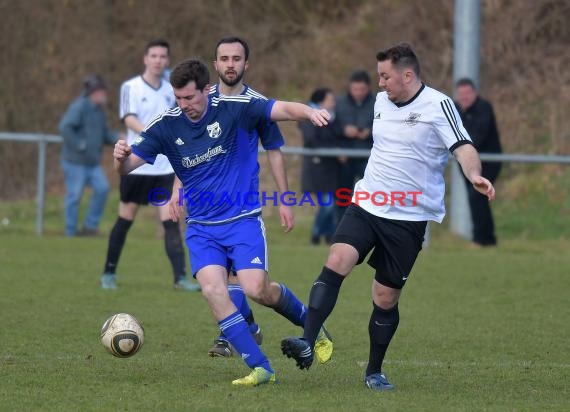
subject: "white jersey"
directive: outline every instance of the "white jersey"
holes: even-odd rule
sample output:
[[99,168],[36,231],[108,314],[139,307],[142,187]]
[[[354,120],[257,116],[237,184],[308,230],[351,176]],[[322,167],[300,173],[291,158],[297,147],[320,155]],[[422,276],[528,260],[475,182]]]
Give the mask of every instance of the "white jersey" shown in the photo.
[[397,105],[389,100],[385,92],[378,93],[374,110],[373,137],[373,145],[363,179],[356,183],[352,201],[373,215],[395,220],[420,221],[432,220],[441,223],[445,215],[444,196],[445,192],[444,169],[447,163],[449,154],[461,145],[472,142],[463,125],[452,100],[441,92],[423,85],[420,91],[409,101],[401,105]]
[[[142,76],[137,76],[122,83],[120,95],[120,107],[119,112],[121,120],[130,115],[135,115],[142,124],[146,126],[151,121],[158,115],[175,106],[175,102],[173,90],[170,84],[163,78],[160,87],[156,89],[146,82]],[[158,155],[154,164],[145,164],[131,172],[131,174],[144,175],[162,175],[175,173],[168,160],[164,155]],[[132,145],[139,135],[131,129],[128,129],[127,136],[128,145]]]

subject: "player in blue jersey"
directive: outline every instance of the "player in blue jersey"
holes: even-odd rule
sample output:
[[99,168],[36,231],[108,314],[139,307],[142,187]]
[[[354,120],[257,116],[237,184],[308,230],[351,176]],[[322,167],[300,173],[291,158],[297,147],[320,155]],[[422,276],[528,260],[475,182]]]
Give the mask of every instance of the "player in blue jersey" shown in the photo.
[[[226,37],[219,40],[214,51],[214,66],[219,78],[219,83],[212,86],[209,95],[211,99],[217,99],[222,95],[228,96],[245,95],[263,99],[267,99],[243,83],[243,78],[249,63],[249,46],[243,39],[236,37]],[[277,124],[273,123],[266,131],[258,136],[263,147],[267,152],[268,162],[279,192],[283,193],[289,191],[283,156],[280,147],[285,143]],[[236,276],[229,276],[228,281],[228,291],[232,301],[246,320],[257,343],[261,345],[263,337],[261,330],[255,321],[253,314],[246,297]],[[228,357],[232,355],[231,345],[222,333],[214,342],[208,353],[211,356],[217,356]],[[279,211],[282,225],[287,233],[294,228],[294,217],[291,206],[280,204]]]
[[[266,100],[266,98],[243,83],[243,78],[249,64],[249,46],[243,39],[236,37],[225,37],[218,41],[214,51],[214,67],[219,77],[219,83],[212,86],[209,95],[210,99],[218,100],[220,95],[229,96],[249,96]],[[280,147],[285,143],[277,124],[273,123],[268,127],[263,126],[253,132],[258,136],[252,136],[252,142],[259,140],[266,151],[271,171],[280,193],[289,191],[283,156]],[[248,324],[254,338],[258,344],[262,343],[263,337],[260,329],[256,322],[243,290],[236,277],[231,275],[228,279],[228,289],[231,300],[238,309]],[[324,326],[320,332],[315,345],[315,355],[320,363],[325,363],[331,358],[333,350],[333,343]],[[231,357],[233,352],[230,343],[222,332],[208,352],[211,357]],[[178,195],[183,184],[176,177],[172,198],[169,205],[171,218],[176,221],[180,218],[182,209]],[[286,233],[294,228],[294,216],[291,207],[281,204],[279,208],[280,219]]]
[[295,324],[304,324],[305,307],[284,285],[269,280],[267,272],[267,253],[259,194],[256,130],[264,131],[273,121],[292,120],[308,120],[317,126],[325,126],[329,117],[328,111],[311,109],[304,104],[252,98],[248,96],[221,96],[217,99],[209,99],[210,86],[208,69],[202,61],[190,59],[178,64],[172,71],[171,82],[178,105],[149,123],[138,139],[130,147],[123,139],[116,143],[114,153],[115,169],[122,174],[128,173],[147,162],[151,164],[159,153],[166,155],[183,184],[188,226],[186,240],[189,246],[194,275],[200,284],[204,295],[223,333],[252,371],[243,378],[234,380],[232,384],[252,386],[275,382],[275,374],[267,358],[254,341],[246,322],[229,297],[227,286],[227,261],[231,261],[244,292],[258,303],[273,308]]

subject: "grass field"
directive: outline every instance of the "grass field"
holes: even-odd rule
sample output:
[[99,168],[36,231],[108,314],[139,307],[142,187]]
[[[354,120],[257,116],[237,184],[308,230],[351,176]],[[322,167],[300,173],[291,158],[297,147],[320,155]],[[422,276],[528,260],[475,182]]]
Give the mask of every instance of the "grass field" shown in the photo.
[[[212,359],[205,356],[217,329],[200,295],[172,291],[169,266],[153,224],[138,222],[132,229],[120,266],[120,290],[110,293],[99,290],[98,281],[106,247],[106,238],[70,240],[52,232],[60,225],[59,200],[51,199],[48,208],[48,234],[41,239],[33,235],[33,205],[4,206],[3,213],[11,215],[12,223],[0,230],[0,411],[177,410],[288,410],[292,411],[335,410],[469,411],[476,410],[570,410],[570,276],[570,241],[551,236],[529,242],[524,236],[508,236],[497,249],[476,250],[438,229],[429,248],[422,252],[402,298],[400,327],[386,358],[385,371],[398,389],[392,393],[374,393],[365,389],[362,380],[368,348],[367,324],[371,306],[369,293],[371,272],[365,265],[358,268],[344,285],[335,311],[327,323],[335,338],[335,355],[328,365],[316,365],[309,371],[299,371],[279,350],[280,338],[300,332],[272,311],[252,305],[266,337],[263,346],[278,374],[279,384],[273,387],[232,389],[229,381],[248,372],[239,359]],[[327,253],[326,247],[307,247],[308,217],[299,216],[299,226],[292,235],[282,235],[273,217],[268,217],[271,275],[287,283],[304,301]],[[146,340],[141,352],[131,359],[117,359],[106,353],[98,340],[99,327],[110,314],[122,311],[132,313],[145,323]],[[110,209],[102,228],[108,233],[113,213]]]

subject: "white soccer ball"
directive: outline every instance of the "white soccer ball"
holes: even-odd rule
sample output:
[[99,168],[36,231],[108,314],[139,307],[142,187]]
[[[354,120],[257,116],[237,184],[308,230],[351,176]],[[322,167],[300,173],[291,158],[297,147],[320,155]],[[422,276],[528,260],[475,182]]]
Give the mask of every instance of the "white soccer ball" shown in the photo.
[[108,352],[117,357],[124,358],[132,356],[137,353],[143,344],[144,340],[144,329],[138,320],[132,315],[124,313],[119,313],[112,316],[105,321],[101,330],[100,339],[103,345]]

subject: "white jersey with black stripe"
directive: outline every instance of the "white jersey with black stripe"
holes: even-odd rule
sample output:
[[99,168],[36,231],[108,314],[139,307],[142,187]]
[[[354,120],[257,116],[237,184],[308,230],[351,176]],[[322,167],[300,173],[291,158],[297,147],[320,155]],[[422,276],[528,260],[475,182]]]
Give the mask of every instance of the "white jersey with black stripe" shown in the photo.
[[450,153],[462,144],[470,144],[471,140],[461,121],[452,100],[444,94],[423,84],[421,88],[410,101],[398,105],[390,101],[385,92],[378,93],[374,110],[373,137],[374,143],[363,178],[356,183],[353,195],[353,201],[373,215],[395,220],[420,221],[432,220],[441,223],[445,215],[444,196],[445,192],[444,171]]
[[[175,107],[175,100],[172,87],[168,81],[162,78],[160,88],[155,88],[149,84],[140,75],[124,82],[121,87],[119,111],[120,119],[123,120],[129,115],[135,115],[141,123],[145,126],[157,116],[169,109]],[[175,173],[173,169],[165,156],[159,155],[154,164],[145,164],[131,172],[131,174],[144,175],[163,175]],[[127,135],[127,141],[130,146],[139,136],[139,134],[128,128]]]

